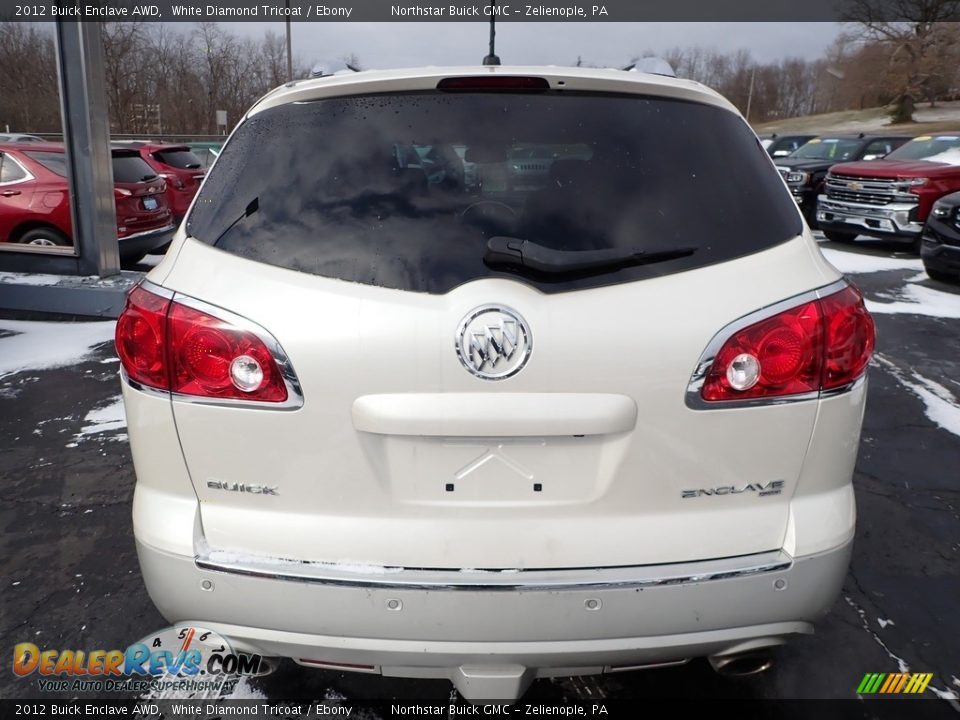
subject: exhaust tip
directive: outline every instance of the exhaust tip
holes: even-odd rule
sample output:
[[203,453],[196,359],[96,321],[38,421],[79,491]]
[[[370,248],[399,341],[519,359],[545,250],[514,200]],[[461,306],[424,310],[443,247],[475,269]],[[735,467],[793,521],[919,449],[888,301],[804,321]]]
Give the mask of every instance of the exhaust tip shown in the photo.
[[770,669],[773,665],[773,658],[770,652],[764,651],[753,651],[736,655],[718,656],[712,656],[708,658],[711,665],[716,672],[722,676],[729,677],[748,677],[762,673]]

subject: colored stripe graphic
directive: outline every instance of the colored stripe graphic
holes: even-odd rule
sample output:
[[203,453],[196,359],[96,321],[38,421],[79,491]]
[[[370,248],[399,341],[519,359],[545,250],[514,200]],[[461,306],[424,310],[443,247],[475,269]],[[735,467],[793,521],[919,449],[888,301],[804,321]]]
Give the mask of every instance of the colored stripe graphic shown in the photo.
[[932,679],[932,673],[867,673],[861,681],[856,691],[859,694],[919,694],[925,691]]
[[912,677],[910,682],[905,689],[904,692],[916,694],[923,693],[926,689],[932,679],[932,673],[915,673]]

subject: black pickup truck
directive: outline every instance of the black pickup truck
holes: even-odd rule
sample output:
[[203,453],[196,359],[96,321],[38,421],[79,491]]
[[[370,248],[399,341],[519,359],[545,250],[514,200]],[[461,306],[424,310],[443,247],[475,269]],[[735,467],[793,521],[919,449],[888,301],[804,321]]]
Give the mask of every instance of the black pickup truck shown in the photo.
[[890,135],[825,135],[813,139],[788,156],[773,159],[811,228],[816,228],[816,210],[817,196],[822,192],[825,176],[832,165],[843,162],[880,159],[912,138],[910,136]]

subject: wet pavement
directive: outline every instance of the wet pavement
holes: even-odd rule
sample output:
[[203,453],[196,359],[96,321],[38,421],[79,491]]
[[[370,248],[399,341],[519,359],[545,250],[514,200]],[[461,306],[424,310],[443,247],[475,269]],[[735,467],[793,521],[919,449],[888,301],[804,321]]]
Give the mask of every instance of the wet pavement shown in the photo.
[[[893,246],[870,242],[851,247],[824,243],[828,256],[865,291],[878,326],[878,354],[870,373],[870,390],[855,481],[859,520],[851,571],[832,613],[818,625],[817,632],[777,651],[774,671],[739,681],[720,677],[702,660],[680,667],[596,677],[536,681],[525,701],[708,697],[725,698],[853,698],[865,672],[933,672],[928,696],[948,710],[960,709],[950,694],[960,695],[960,329],[960,289],[924,278],[918,261]],[[0,509],[3,598],[0,608],[0,644],[9,656],[15,643],[28,642],[51,648],[119,649],[167,625],[148,599],[139,575],[130,521],[134,476],[126,437],[109,324],[87,327],[63,341],[94,345],[82,359],[68,356],[66,366],[37,368],[11,359],[10,344],[36,330],[9,317],[0,321],[0,475],[5,493]],[[253,680],[243,691],[268,698],[397,699],[449,702],[451,685],[444,681],[411,681],[307,669],[286,661],[271,675]],[[8,667],[0,669],[0,698],[40,697],[35,679],[18,679]],[[49,333],[36,335],[37,345],[51,342]]]

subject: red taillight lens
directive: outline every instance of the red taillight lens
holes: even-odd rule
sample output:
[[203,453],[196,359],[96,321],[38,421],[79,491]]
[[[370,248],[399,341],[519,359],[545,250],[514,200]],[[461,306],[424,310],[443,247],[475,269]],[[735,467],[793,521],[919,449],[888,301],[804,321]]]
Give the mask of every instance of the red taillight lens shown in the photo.
[[[717,355],[704,384],[702,395],[705,400],[714,401],[795,394],[813,391],[819,388],[822,361],[821,324],[820,308],[815,301],[781,313],[742,330],[728,339]],[[759,365],[759,375],[755,383],[743,390],[737,389],[729,377],[728,368],[735,358],[744,354],[755,358]]]
[[129,295],[126,306],[118,320],[116,335],[117,352],[130,380],[152,388],[193,396],[279,403],[288,400],[287,388],[276,361],[264,342],[254,333],[237,327],[224,320],[137,287]]
[[872,355],[875,343],[875,328],[872,318],[866,309],[861,295],[855,287],[851,286],[842,291],[822,299],[826,339],[826,355],[823,378],[823,389],[830,389],[843,386],[860,376],[864,371]]
[[[261,339],[252,333],[234,327],[220,319],[186,306],[174,303],[169,314],[171,388],[174,392],[212,397],[239,399],[252,399],[269,402],[284,402],[287,398],[287,391],[278,367],[271,354]],[[252,390],[242,390],[238,385],[245,385],[239,379],[234,362],[240,358],[252,358],[259,367],[261,378]]]
[[850,286],[825,298],[810,301],[783,311],[737,332],[724,343],[707,373],[701,392],[702,399],[714,402],[795,395],[845,386],[862,375],[871,356],[874,344],[874,324],[856,287]]
[[127,299],[126,306],[118,319],[115,335],[115,342],[118,355],[129,378],[141,384],[160,389],[169,390],[165,353],[166,337],[166,318],[170,300],[152,293],[138,286],[132,290]]
[[175,174],[171,173],[161,173],[160,176],[173,185],[176,189],[181,190],[185,189],[185,185],[183,180]]

